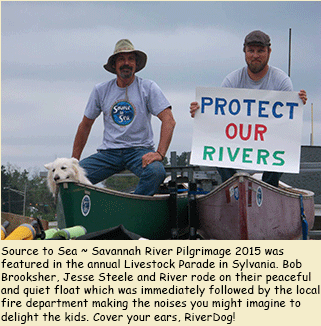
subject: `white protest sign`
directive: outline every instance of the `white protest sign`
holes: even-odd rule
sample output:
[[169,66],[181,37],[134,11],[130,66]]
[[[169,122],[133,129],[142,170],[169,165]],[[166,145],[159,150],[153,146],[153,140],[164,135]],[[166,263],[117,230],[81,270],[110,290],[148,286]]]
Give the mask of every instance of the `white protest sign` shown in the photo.
[[196,99],[201,108],[196,112],[194,120],[192,144],[191,164],[207,166],[228,167],[238,169],[299,173],[303,110],[303,104],[297,92],[271,91],[248,89],[222,88],[207,88],[201,87],[196,89]]

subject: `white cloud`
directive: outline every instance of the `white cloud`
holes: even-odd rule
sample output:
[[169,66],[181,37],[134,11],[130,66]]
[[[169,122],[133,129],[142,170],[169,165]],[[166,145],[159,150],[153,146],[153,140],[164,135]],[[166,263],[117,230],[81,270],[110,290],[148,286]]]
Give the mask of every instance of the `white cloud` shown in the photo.
[[[271,64],[287,71],[288,60],[288,27],[292,28],[293,41],[292,52],[292,78],[295,89],[305,88],[309,98],[304,117],[303,143],[309,143],[310,105],[314,102],[315,114],[315,145],[321,145],[320,82],[320,46],[319,17],[317,3],[303,2],[263,2],[165,2],[109,2],[2,2],[2,158],[4,162],[19,163],[22,167],[41,166],[59,156],[69,156],[77,127],[82,118],[86,103],[94,84],[114,77],[101,67],[113,51],[116,41],[121,38],[130,38],[135,46],[148,54],[147,67],[138,74],[142,77],[155,80],[172,103],[174,116],[177,122],[170,151],[190,151],[193,122],[189,115],[189,103],[194,100],[196,86],[209,86],[218,87],[229,72],[244,66],[244,55],[242,51],[243,38],[250,30],[261,29],[269,33],[272,39],[272,49]],[[95,123],[83,156],[91,154],[101,142],[102,132],[102,118]],[[158,142],[160,124],[156,117],[153,122],[156,145]]]

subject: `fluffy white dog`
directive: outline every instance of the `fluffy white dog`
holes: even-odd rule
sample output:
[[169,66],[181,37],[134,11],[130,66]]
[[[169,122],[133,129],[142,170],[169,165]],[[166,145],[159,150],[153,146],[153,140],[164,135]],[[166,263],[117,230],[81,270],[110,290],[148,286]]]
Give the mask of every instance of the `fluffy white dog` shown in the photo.
[[48,168],[47,183],[49,188],[54,197],[56,195],[57,187],[57,181],[70,180],[78,182],[89,185],[92,183],[87,179],[85,171],[79,164],[78,160],[75,158],[57,158],[55,161],[44,165],[47,170]]

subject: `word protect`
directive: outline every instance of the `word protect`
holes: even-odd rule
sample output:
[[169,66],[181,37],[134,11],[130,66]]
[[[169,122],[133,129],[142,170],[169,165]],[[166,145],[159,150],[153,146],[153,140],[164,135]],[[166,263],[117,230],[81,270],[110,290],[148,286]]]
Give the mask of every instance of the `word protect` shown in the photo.
[[201,97],[201,113],[205,113],[205,108],[208,107],[214,106],[214,115],[225,115],[229,113],[230,115],[235,116],[241,113],[241,111],[246,110],[246,116],[252,116],[255,111],[259,118],[268,118],[271,116],[266,111],[268,107],[271,107],[271,113],[273,117],[279,119],[287,116],[283,113],[280,111],[288,110],[288,119],[293,120],[294,116],[294,108],[299,106],[299,104],[294,102],[288,102],[284,103],[280,101],[275,101],[274,103],[270,103],[270,101],[259,100],[253,99],[243,99],[243,103],[238,99],[233,99],[228,102],[225,98],[216,97],[214,101],[212,97]]

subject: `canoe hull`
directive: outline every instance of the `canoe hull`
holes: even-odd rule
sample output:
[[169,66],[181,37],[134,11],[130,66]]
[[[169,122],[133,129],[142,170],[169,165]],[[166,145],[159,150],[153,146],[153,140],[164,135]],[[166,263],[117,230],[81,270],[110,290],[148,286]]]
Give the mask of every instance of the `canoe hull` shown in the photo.
[[[142,196],[118,192],[93,186],[87,186],[82,184],[71,182],[64,182],[59,184],[59,202],[60,209],[58,209],[58,227],[71,227],[77,225],[81,225],[85,227],[88,233],[103,230],[120,225],[123,225],[126,229],[143,237],[150,239],[169,239],[171,236],[171,229],[173,225],[173,221],[170,214],[169,195]],[[188,224],[188,200],[186,195],[180,196],[177,196],[177,212],[179,220],[179,228],[186,231]]]
[[238,174],[233,177],[208,194],[197,199],[197,205],[199,216],[200,227],[199,232],[204,239],[214,239],[237,240],[243,239],[262,240],[282,240],[297,239],[302,236],[302,231],[300,197],[300,191],[303,196],[303,203],[306,217],[310,230],[313,226],[314,222],[314,194],[306,190],[301,191],[293,189],[285,190],[271,186],[246,174]]

